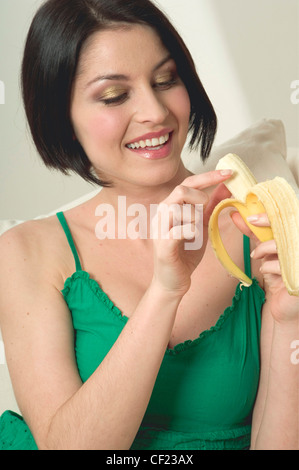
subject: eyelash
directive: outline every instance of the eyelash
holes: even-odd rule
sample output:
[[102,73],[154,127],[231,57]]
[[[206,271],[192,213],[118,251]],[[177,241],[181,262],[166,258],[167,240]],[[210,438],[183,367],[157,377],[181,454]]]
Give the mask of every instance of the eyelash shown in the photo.
[[164,89],[166,90],[174,86],[178,83],[178,79],[175,77],[169,80],[164,82],[156,83],[154,86],[158,89]]
[[[111,98],[104,99],[100,99],[100,100],[105,106],[123,104],[121,103],[125,102],[129,94],[125,92],[118,96]],[[174,86],[178,83],[178,79],[176,77],[164,82],[154,84],[154,88],[161,91],[170,89],[170,88]]]
[[120,104],[125,101],[127,97],[127,93],[122,93],[121,95],[111,98],[103,99],[99,100],[106,105]]

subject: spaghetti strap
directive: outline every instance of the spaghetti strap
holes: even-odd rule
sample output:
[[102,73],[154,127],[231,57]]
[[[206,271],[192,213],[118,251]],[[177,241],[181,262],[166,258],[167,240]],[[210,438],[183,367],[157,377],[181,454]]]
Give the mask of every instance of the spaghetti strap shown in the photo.
[[72,251],[75,260],[76,270],[77,271],[82,271],[82,269],[80,261],[71,233],[68,225],[63,212],[58,212],[56,215],[64,231],[70,247]]
[[250,247],[250,239],[248,236],[244,235],[243,236],[243,247],[244,263],[245,273],[250,279],[251,277],[251,266]]

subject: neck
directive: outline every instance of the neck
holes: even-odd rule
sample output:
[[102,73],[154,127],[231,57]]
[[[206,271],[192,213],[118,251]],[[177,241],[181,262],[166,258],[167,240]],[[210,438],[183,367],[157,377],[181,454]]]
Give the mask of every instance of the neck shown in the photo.
[[118,231],[118,237],[122,238],[121,231],[122,234],[133,227],[147,239],[149,238],[149,232],[151,225],[151,219],[155,213],[158,204],[165,200],[177,185],[181,184],[185,178],[192,174],[182,165],[175,177],[165,183],[153,186],[139,186],[124,182],[118,182],[110,188],[103,188],[94,202],[97,208],[101,207],[103,210],[108,207],[111,214],[113,214],[116,222],[116,231]]
[[173,190],[177,186],[183,182],[183,180],[192,174],[181,163],[181,165],[174,177],[168,181],[154,186],[148,185],[140,186],[126,182],[120,181],[116,182],[111,188],[103,188],[99,195],[102,202],[108,203],[116,207],[118,203],[119,196],[124,196],[126,199],[129,205],[137,203],[142,204],[146,207],[152,204],[158,204],[164,200]]

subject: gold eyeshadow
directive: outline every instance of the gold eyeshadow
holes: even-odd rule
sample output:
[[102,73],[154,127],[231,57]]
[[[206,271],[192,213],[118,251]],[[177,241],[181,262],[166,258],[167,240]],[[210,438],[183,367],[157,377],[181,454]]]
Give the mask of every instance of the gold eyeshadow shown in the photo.
[[127,90],[125,88],[116,86],[113,86],[108,88],[102,93],[101,94],[100,99],[103,100],[109,100],[117,98],[121,96],[126,93]]
[[[129,94],[128,87],[124,87],[123,85],[113,85],[106,88],[102,91],[95,94],[94,99],[106,105],[115,105],[123,103],[128,98]],[[178,78],[176,70],[165,70],[167,71],[162,71],[155,76],[152,86],[158,90],[167,90],[178,82]]]
[[167,83],[174,80],[175,78],[174,74],[171,72],[166,72],[168,73],[164,73],[155,77],[155,83],[160,84]]

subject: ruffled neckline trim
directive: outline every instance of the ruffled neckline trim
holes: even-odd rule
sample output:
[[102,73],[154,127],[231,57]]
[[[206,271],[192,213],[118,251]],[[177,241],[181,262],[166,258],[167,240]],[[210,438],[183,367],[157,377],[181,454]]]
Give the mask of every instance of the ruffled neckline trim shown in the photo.
[[103,291],[98,282],[93,279],[88,272],[81,270],[82,271],[77,271],[73,273],[70,277],[66,279],[64,286],[61,292],[65,298],[69,295],[73,285],[77,280],[82,280],[86,282],[92,291],[100,300],[107,308],[108,311],[114,314],[116,318],[120,319],[123,323],[127,322],[129,318],[122,313],[120,309],[116,306],[104,291]]
[[[215,325],[201,332],[197,338],[193,340],[187,340],[176,345],[171,349],[167,349],[167,353],[170,355],[175,355],[187,349],[197,346],[203,339],[208,337],[220,330],[221,330],[225,323],[231,316],[235,311],[237,306],[245,291],[248,287],[244,287],[240,281],[236,288],[235,294],[232,300],[232,304],[225,309],[223,313],[218,319]],[[262,302],[264,302],[265,296],[264,292],[260,286],[256,278],[252,278],[252,284],[249,288],[255,288]]]
[[[232,300],[232,304],[225,309],[223,313],[218,319],[215,325],[201,332],[197,338],[193,340],[186,340],[183,342],[179,343],[170,349],[166,349],[165,355],[174,356],[184,351],[197,346],[202,340],[220,330],[223,326],[228,318],[232,315],[236,308],[246,289],[252,288],[255,289],[262,303],[265,301],[265,294],[263,290],[260,286],[255,276],[252,280],[252,285],[249,287],[244,287],[240,281],[236,287],[235,294]],[[83,270],[73,273],[65,282],[64,287],[61,292],[65,298],[69,295],[73,284],[78,280],[82,280],[86,282],[92,291],[107,308],[107,310],[113,314],[115,318],[126,324],[129,318],[121,312],[121,311],[112,301],[104,291],[103,291],[98,282],[91,278],[89,273]]]

